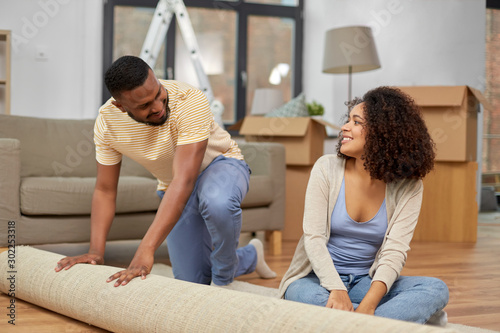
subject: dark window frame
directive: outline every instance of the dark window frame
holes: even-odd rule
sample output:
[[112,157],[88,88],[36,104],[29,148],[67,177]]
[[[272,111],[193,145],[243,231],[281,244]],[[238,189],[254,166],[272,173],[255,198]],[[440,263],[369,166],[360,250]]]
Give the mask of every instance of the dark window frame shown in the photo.
[[[240,73],[246,72],[247,65],[248,35],[248,16],[264,16],[290,18],[295,21],[295,25],[293,45],[293,78],[292,95],[297,96],[302,92],[303,34],[303,16],[304,0],[298,0],[298,6],[291,6],[255,3],[241,1],[205,0],[184,0],[186,7],[212,8],[235,11],[237,15],[237,48],[235,57],[237,57],[236,66],[235,94],[236,102],[235,123],[246,116],[246,89]],[[104,5],[103,53],[103,74],[112,63],[113,49],[113,40],[114,6],[156,7],[158,0],[107,0]],[[176,23],[174,17],[169,28],[167,38],[167,49],[171,51],[166,53],[166,64],[167,72],[174,74],[175,50],[175,35]],[[111,96],[103,84],[102,95],[103,103]]]
[[500,9],[500,0],[486,0],[486,8],[495,9]]

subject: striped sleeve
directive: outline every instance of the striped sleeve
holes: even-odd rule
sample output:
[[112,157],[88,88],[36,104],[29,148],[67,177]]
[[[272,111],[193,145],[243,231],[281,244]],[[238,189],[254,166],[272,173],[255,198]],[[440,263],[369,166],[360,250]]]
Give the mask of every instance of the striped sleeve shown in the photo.
[[177,145],[183,145],[198,142],[200,142],[209,138],[214,119],[207,98],[200,90],[193,89],[188,92],[188,96],[179,101],[178,110],[178,117],[177,121],[178,129],[178,136]]
[[100,113],[96,120],[94,128],[94,141],[96,148],[96,158],[97,162],[103,165],[115,165],[119,163],[122,158],[122,154],[114,149],[107,143],[105,139],[106,125],[101,114]]

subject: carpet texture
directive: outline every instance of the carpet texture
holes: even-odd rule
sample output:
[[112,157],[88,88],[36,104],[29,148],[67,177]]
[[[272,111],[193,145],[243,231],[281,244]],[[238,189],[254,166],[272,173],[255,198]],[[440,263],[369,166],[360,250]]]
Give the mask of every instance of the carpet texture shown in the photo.
[[[56,273],[54,268],[61,255],[26,246],[16,248],[15,259],[15,297],[87,323],[115,332],[303,332],[417,332],[456,332],[455,330],[408,323],[399,321],[318,307],[245,292],[210,286],[194,284],[158,275],[160,267],[155,268],[156,274],[151,274],[144,280],[134,279],[127,286],[115,288],[112,283],[105,283],[106,278],[121,269],[109,266],[77,265],[69,270]],[[12,286],[8,279],[12,270],[8,265],[7,251],[0,254],[0,291],[7,293]],[[266,294],[268,288],[257,286],[260,291]],[[235,289],[244,281],[234,284]]]
[[[226,288],[230,289],[260,295],[270,297],[279,298],[279,290],[275,288],[264,287],[245,282],[239,281],[234,281],[231,285]],[[447,329],[452,329],[458,332],[463,333],[499,333],[496,331],[490,330],[458,324],[448,323],[446,326]],[[154,264],[154,265],[151,273],[170,278],[173,278],[173,274],[172,269],[170,266],[163,264]]]

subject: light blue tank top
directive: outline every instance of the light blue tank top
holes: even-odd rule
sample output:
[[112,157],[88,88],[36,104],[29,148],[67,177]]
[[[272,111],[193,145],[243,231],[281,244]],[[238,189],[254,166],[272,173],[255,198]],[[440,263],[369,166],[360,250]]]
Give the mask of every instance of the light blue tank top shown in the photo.
[[371,220],[361,223],[354,221],[348,214],[346,209],[345,192],[345,182],[343,179],[340,192],[331,217],[331,234],[327,246],[335,267],[339,274],[347,274],[362,275],[367,274],[384,239],[388,224],[385,198],[376,215]]

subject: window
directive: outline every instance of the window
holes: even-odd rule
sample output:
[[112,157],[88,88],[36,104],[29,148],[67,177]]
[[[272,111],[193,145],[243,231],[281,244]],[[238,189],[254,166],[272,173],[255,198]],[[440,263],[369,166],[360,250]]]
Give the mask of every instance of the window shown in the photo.
[[[282,90],[284,98],[288,100],[302,92],[302,18],[303,0],[256,0],[234,1],[184,0],[199,45],[201,60],[215,97],[224,105],[223,121],[228,126],[249,115],[255,89],[272,87]],[[105,71],[118,57],[127,54],[139,56],[157,1],[147,0],[108,0],[105,5],[104,16],[104,43],[103,66]],[[158,77],[183,81],[198,87],[197,77],[174,17],[169,28],[167,37],[154,70]],[[103,100],[109,99],[109,94],[104,86],[103,91]]]
[[[113,54],[112,61],[113,61],[124,55],[139,55],[152,18],[154,12],[154,8],[142,7],[120,6],[116,6],[113,13],[115,13],[113,23],[114,30],[113,39]],[[155,74],[159,77],[166,78],[165,44],[163,45],[154,69]]]
[[291,87],[293,71],[289,70],[292,62],[293,28],[293,21],[290,19],[283,19],[274,17],[258,16],[249,16],[248,21],[248,41],[247,66],[248,77],[247,82],[247,102],[246,109],[250,110],[255,89],[262,88],[274,88],[278,87],[282,90],[285,101],[290,100],[292,91]]
[[[204,70],[208,77],[215,99],[221,102],[224,107],[224,111],[222,118],[225,123],[234,123],[236,114],[235,110],[236,102],[235,92],[236,70],[236,34],[237,16],[235,12],[221,9],[209,8],[202,8],[190,7],[188,11],[195,35],[199,46],[201,59]],[[199,86],[196,72],[191,62],[190,55],[186,47],[182,38],[180,29],[176,29],[175,58],[175,79],[189,83],[195,86]]]

